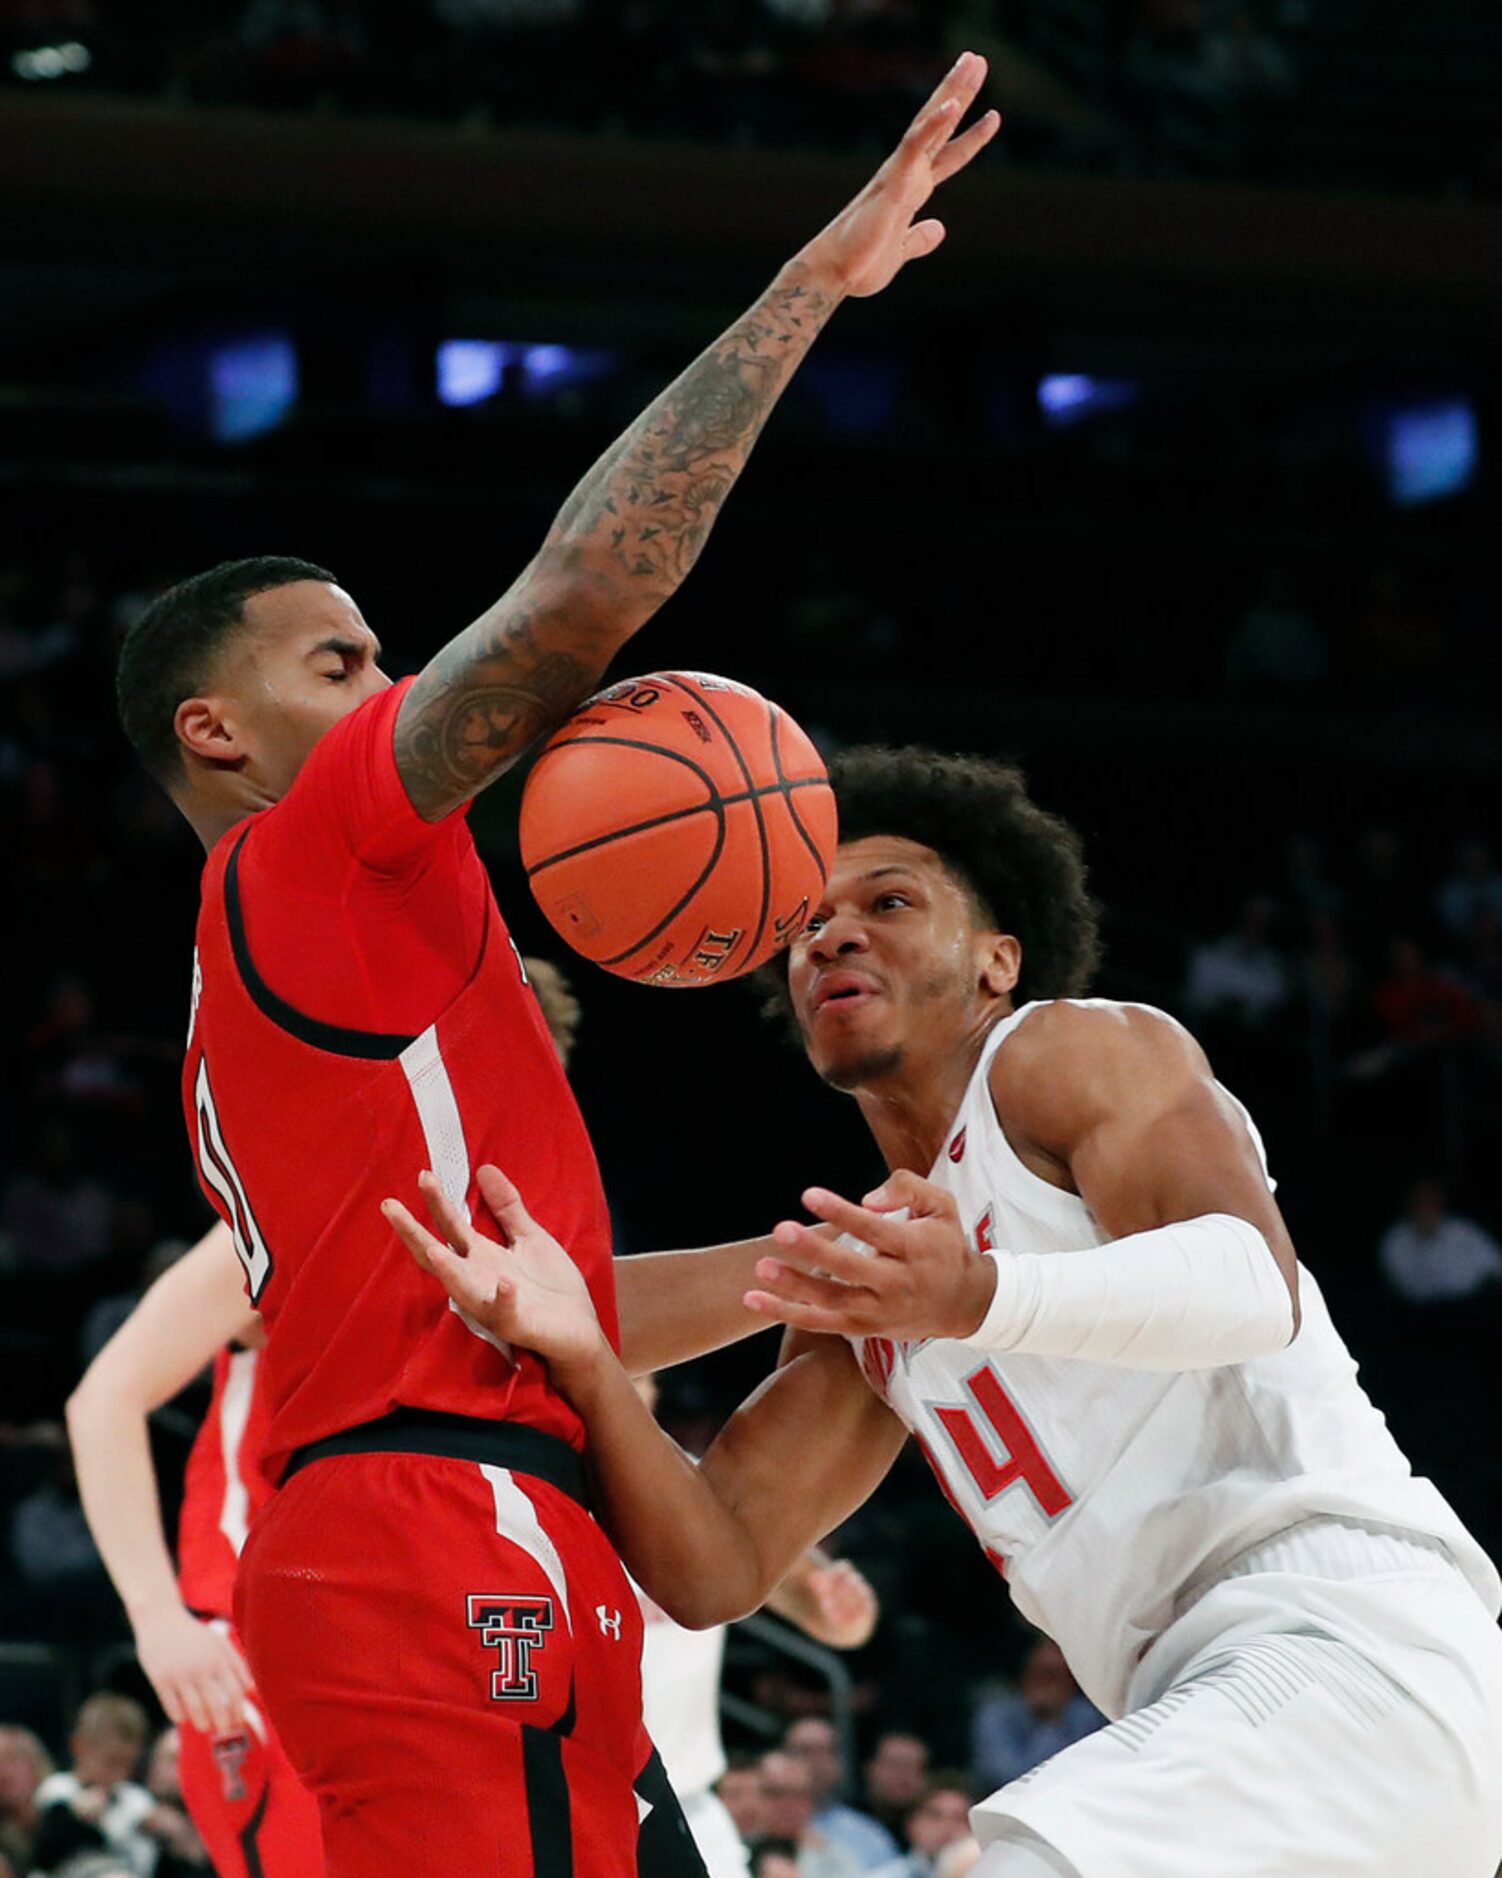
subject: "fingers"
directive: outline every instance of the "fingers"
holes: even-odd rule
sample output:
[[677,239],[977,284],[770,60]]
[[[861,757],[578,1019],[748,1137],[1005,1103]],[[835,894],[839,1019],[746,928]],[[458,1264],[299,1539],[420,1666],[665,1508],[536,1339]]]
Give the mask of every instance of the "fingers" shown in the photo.
[[[908,1203],[897,1199],[891,1209],[875,1210],[866,1206],[859,1206],[827,1190],[810,1187],[802,1196],[804,1204],[811,1213],[881,1253],[900,1255],[904,1248],[903,1222],[886,1217],[886,1213]],[[828,1270],[846,1275],[845,1268],[827,1255],[823,1261]],[[851,1256],[851,1248],[825,1245],[822,1249],[827,1254],[836,1252]],[[786,1243],[779,1235],[779,1244]]]
[[481,1194],[492,1215],[507,1235],[509,1241],[513,1242],[533,1225],[518,1189],[498,1167],[487,1163],[478,1170],[477,1179]]
[[440,1250],[448,1250],[434,1235],[421,1225],[401,1202],[393,1198],[388,1198],[381,1203],[381,1212],[419,1265],[428,1272],[439,1275],[435,1254]]
[[942,183],[964,168],[995,135],[1001,124],[1000,114],[991,109],[962,133],[947,143],[933,158],[933,179],[936,185]]
[[[755,1266],[755,1275],[765,1286],[775,1287],[777,1295],[784,1299],[839,1310],[857,1301],[852,1295],[856,1288],[848,1283],[827,1277],[802,1271],[771,1258],[762,1258]],[[863,1301],[870,1302],[872,1294],[867,1290],[862,1292]]]
[[418,1175],[418,1184],[427,1204],[429,1212],[440,1233],[455,1250],[467,1249],[470,1232],[470,1225],[459,1203],[447,1193],[435,1175],[428,1169]]
[[743,1295],[744,1308],[767,1319],[819,1334],[850,1335],[861,1334],[847,1321],[845,1312],[789,1303],[767,1292],[752,1290]]
[[874,1214],[889,1214],[905,1209],[913,1219],[957,1216],[953,1198],[945,1189],[908,1169],[898,1169],[891,1174],[877,1188],[863,1196],[862,1205]]
[[914,226],[904,238],[904,260],[909,261],[927,256],[936,250],[944,240],[946,232],[944,225],[936,220],[927,220]]
[[[880,1274],[870,1254],[854,1247],[841,1245],[796,1222],[779,1222],[773,1234],[780,1251],[786,1255],[786,1264],[809,1276],[819,1276],[840,1281],[847,1290],[854,1288],[871,1289]],[[756,1267],[760,1276],[763,1266],[772,1266],[776,1261],[764,1260]]]
[[987,61],[980,55],[967,51],[962,53],[931,94],[918,114],[909,130],[908,137],[926,123],[932,126],[947,105],[953,107],[947,115],[954,121],[958,121],[976,97],[986,77],[988,69]]

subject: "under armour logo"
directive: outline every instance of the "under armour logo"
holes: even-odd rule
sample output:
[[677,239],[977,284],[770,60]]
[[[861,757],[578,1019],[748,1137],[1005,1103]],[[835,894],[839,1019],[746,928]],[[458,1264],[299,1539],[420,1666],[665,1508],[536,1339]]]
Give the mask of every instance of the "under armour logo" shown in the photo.
[[596,1607],[596,1613],[600,1626],[602,1635],[608,1636],[617,1641],[621,1641],[622,1614],[618,1609],[612,1610],[602,1604]]
[[491,1674],[491,1698],[497,1700],[536,1700],[538,1693],[538,1678],[532,1666],[532,1652],[543,1647],[554,1622],[553,1600],[548,1596],[496,1594],[484,1595],[470,1594],[467,1601],[469,1627],[480,1630],[482,1645],[499,1650],[500,1666]]

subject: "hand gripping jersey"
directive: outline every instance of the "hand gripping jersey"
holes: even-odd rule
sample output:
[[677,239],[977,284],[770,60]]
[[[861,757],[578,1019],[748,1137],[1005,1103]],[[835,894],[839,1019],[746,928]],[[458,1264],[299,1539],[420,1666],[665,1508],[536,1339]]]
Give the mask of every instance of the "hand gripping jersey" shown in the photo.
[[[581,1447],[582,1426],[532,1353],[506,1349],[460,1315],[432,1279],[419,1270],[378,1211],[381,1198],[394,1193],[425,1218],[415,1178],[428,1167],[485,1231],[501,1236],[478,1199],[473,1170],[494,1161],[516,1181],[532,1213],[568,1250],[585,1276],[607,1336],[616,1337],[609,1223],[594,1157],[555,1048],[460,814],[429,828],[406,803],[390,744],[404,685],[366,703],[323,735],[285,799],[234,827],[214,846],[204,869],[183,1099],[203,1189],[231,1229],[252,1300],[270,1331],[262,1359],[270,1419],[263,1465],[275,1482],[293,1449],[403,1408],[526,1423]],[[279,875],[330,824],[349,829],[326,905],[311,899],[301,945],[333,952],[352,978],[370,972],[347,908],[390,910],[404,940],[423,929],[412,908],[422,896],[465,897],[478,908],[479,949],[467,979],[419,1032],[344,1029],[294,1007],[278,990],[294,976],[295,961],[269,939]],[[375,985],[374,997],[396,1002],[405,987]],[[395,827],[403,846],[377,850]]]
[[188,1458],[179,1526],[178,1579],[183,1602],[199,1617],[230,1618],[235,1571],[252,1518],[271,1491],[259,1466],[268,1420],[264,1389],[257,1387],[259,1351],[224,1348],[215,1360],[211,1401]]
[[[1111,1717],[1124,1714],[1131,1673],[1151,1641],[1240,1554],[1311,1516],[1328,1515],[1424,1538],[1448,1552],[1495,1616],[1502,1596],[1496,1570],[1431,1483],[1415,1476],[1361,1387],[1312,1275],[1300,1266],[1301,1329],[1288,1349],[1237,1366],[1169,1374],[1018,1354],[993,1357],[952,1339],[902,1344],[867,1338],[855,1346],[868,1379],[917,1437],[945,1492],[1005,1578],[1020,1613],[1058,1641],[1086,1695]],[[1063,1255],[1106,1241],[1083,1201],[1034,1175],[1013,1151],[995,1113],[987,1078],[994,1055],[1034,1007],[1030,1004],[992,1031],[929,1179],[954,1195],[966,1232],[980,1248]]]

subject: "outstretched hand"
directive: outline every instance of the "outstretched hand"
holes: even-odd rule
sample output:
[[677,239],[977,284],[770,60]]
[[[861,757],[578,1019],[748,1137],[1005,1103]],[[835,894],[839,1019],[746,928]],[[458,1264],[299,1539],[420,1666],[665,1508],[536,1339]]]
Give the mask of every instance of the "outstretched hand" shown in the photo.
[[499,1169],[488,1164],[477,1171],[480,1193],[507,1240],[504,1245],[475,1229],[430,1171],[419,1174],[419,1185],[437,1232],[428,1231],[396,1198],[384,1200],[380,1209],[420,1267],[438,1279],[455,1305],[481,1328],[504,1341],[530,1349],[556,1366],[593,1356],[604,1339],[583,1274],[559,1243],[529,1215],[517,1189]]
[[863,1250],[833,1241],[799,1222],[783,1221],[773,1231],[782,1256],[761,1258],[754,1271],[763,1288],[745,1294],[745,1307],[774,1320],[810,1331],[851,1337],[882,1336],[901,1342],[944,1337],[964,1340],[979,1328],[994,1295],[995,1271],[990,1259],[970,1245],[951,1194],[909,1171],[898,1171],[859,1206],[824,1189],[808,1188],[802,1199],[812,1214],[861,1242]]
[[862,298],[883,290],[907,262],[932,253],[945,237],[945,226],[938,219],[915,220],[937,187],[965,168],[994,135],[1001,121],[997,111],[989,110],[961,134],[958,127],[985,80],[988,62],[978,54],[967,52],[962,55],[914,119],[900,143],[863,190],[803,251],[803,259],[833,270],[845,293]]

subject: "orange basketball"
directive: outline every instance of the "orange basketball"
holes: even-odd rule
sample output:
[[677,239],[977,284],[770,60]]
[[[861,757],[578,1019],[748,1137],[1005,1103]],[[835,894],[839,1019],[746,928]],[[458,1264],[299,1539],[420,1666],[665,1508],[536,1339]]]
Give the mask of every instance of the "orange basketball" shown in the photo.
[[647,984],[683,988],[733,978],[763,963],[801,929],[822,891],[836,840],[836,808],[822,760],[806,734],[778,707],[745,685],[707,674],[675,672],[624,680],[590,698],[545,746],[528,777],[519,818],[522,855],[533,892],[550,923],[575,951],[613,973]]

